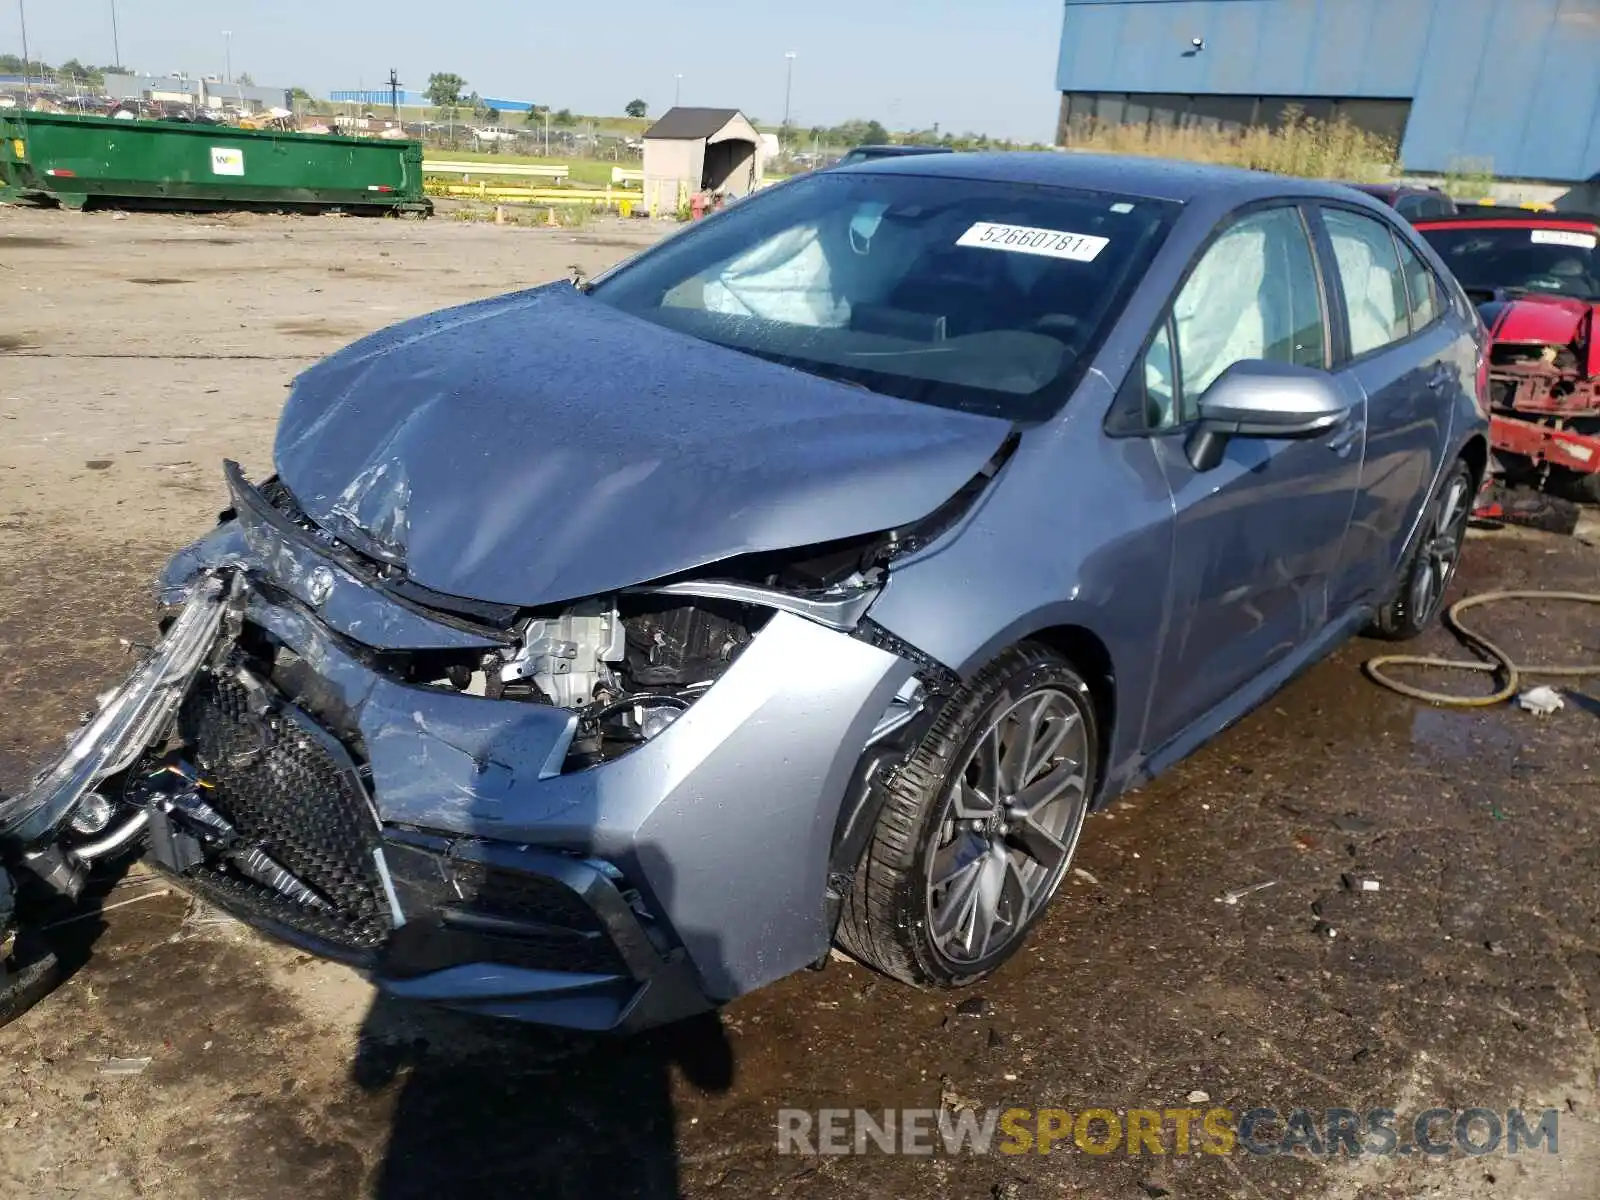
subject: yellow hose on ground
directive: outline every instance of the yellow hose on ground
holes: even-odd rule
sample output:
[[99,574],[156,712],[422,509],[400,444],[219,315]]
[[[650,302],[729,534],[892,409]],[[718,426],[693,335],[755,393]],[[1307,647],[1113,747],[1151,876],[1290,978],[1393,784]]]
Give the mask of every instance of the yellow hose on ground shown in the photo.
[[[1377,656],[1364,664],[1367,675],[1375,682],[1397,693],[1438,705],[1460,707],[1489,707],[1503,703],[1519,693],[1523,676],[1574,678],[1600,675],[1600,663],[1581,665],[1529,666],[1516,664],[1503,649],[1462,622],[1461,615],[1469,609],[1493,603],[1516,600],[1600,604],[1600,594],[1530,590],[1511,590],[1484,593],[1459,600],[1445,613],[1445,624],[1469,648],[1484,656],[1484,662],[1404,655]],[[1425,668],[1504,674],[1504,683],[1494,694],[1483,696],[1463,696],[1433,691],[1395,680],[1384,673],[1387,667]]]

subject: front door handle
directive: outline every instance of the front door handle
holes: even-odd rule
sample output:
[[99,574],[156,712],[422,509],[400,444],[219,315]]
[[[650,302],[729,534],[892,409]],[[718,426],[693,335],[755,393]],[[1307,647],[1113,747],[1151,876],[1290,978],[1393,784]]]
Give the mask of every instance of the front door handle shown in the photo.
[[1434,369],[1429,375],[1426,382],[1429,389],[1436,392],[1442,391],[1451,382],[1452,374],[1447,367],[1441,366]]
[[1327,441],[1328,448],[1342,458],[1348,457],[1351,451],[1360,440],[1364,430],[1364,422],[1357,420],[1350,420],[1340,427]]

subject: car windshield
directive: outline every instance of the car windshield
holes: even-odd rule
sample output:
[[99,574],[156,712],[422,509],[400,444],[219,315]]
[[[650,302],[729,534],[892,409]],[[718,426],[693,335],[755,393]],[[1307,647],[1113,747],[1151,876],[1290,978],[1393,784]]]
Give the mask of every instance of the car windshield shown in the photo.
[[1600,298],[1600,258],[1595,250],[1600,240],[1594,228],[1585,228],[1574,224],[1563,228],[1548,227],[1463,225],[1421,230],[1465,289],[1479,291],[1503,289],[1543,292],[1593,299]]
[[811,176],[741,202],[596,282],[590,294],[616,308],[704,340],[820,375],[916,401],[1025,420],[1043,418],[1057,407],[1147,264],[1178,206],[1165,201],[1002,182],[863,173]]

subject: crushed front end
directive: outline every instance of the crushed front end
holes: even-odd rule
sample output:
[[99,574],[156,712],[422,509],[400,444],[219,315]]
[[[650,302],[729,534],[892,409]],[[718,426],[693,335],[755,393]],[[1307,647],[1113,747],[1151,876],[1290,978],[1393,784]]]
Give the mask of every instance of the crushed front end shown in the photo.
[[1469,293],[1477,302],[1493,343],[1488,367],[1492,443],[1514,475],[1577,483],[1585,498],[1600,501],[1600,339],[1595,338],[1595,304],[1577,298],[1550,294],[1481,290]]
[[0,837],[31,848],[28,869],[66,884],[97,858],[144,843],[149,860],[195,894],[279,938],[366,971],[391,993],[491,1014],[580,1029],[632,1029],[672,1020],[719,1003],[821,958],[833,935],[827,891],[835,818],[866,747],[922,708],[926,670],[863,619],[878,586],[860,543],[718,581],[671,580],[535,612],[437,595],[408,582],[403,570],[313,524],[276,479],[256,488],[228,464],[233,506],[213,533],[172,560],[160,584],[164,639],[29,790],[0,806]]

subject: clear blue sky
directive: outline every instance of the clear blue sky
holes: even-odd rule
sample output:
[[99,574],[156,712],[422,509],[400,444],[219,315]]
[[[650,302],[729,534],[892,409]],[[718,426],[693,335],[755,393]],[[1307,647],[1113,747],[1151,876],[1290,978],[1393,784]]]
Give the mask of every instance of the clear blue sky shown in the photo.
[[[1053,133],[1057,108],[1054,80],[1062,17],[1061,0],[594,0],[584,4],[462,0],[115,0],[122,57],[127,65],[153,72],[222,73],[225,29],[232,30],[232,65],[262,85],[304,86],[313,92],[381,84],[392,65],[408,88],[420,89],[432,71],[455,71],[481,94],[531,100],[588,113],[619,113],[626,101],[641,95],[656,114],[672,104],[675,74],[682,73],[682,103],[738,108],[771,123],[783,117],[786,51],[795,51],[793,118],[802,125],[833,124],[852,117],[875,118],[896,129],[929,125],[1046,141]],[[111,0],[24,0],[31,55],[53,63],[69,58],[101,64],[112,60]],[[0,51],[21,52],[17,0],[0,0]]]

